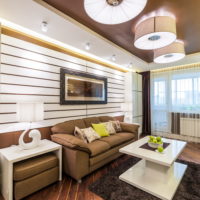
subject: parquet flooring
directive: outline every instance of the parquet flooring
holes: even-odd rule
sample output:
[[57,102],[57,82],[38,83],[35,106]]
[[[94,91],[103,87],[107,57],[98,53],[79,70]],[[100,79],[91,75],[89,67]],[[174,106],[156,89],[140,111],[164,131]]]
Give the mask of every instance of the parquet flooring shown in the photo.
[[[130,157],[126,155],[125,155],[98,170],[82,179],[82,183],[80,184],[79,184],[75,181],[69,177],[65,175],[63,175],[63,180],[54,184],[53,184],[26,198],[24,199],[27,200],[101,200],[103,199],[88,190],[88,186],[95,181],[100,177],[105,174],[110,170],[112,170],[122,163],[127,161],[126,160]],[[200,144],[188,143],[186,147],[178,158],[188,161],[198,163],[200,164]],[[2,196],[1,198],[0,196],[0,200],[3,200]]]

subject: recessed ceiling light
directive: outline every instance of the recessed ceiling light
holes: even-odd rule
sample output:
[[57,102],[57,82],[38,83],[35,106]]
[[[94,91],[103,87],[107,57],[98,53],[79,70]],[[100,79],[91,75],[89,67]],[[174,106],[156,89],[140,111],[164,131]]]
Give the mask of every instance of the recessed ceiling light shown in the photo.
[[156,49],[154,52],[154,62],[157,63],[161,64],[174,62],[184,58],[185,56],[184,43],[182,41],[176,40],[175,42],[170,45],[167,46],[159,49]]
[[131,68],[133,67],[133,63],[131,61],[128,66],[128,68],[132,69]]
[[84,0],[84,7],[86,12],[89,16],[90,17],[96,21],[103,24],[117,24],[125,22],[130,20],[138,15],[144,8],[146,6],[147,0]]
[[139,48],[140,49],[149,50],[161,48],[170,44],[176,40],[176,22],[174,17],[170,16],[154,16],[141,21],[137,24],[135,30],[134,29],[135,35],[135,41],[134,43],[135,47]]
[[43,32],[47,32],[48,30],[48,23],[45,21],[43,21],[41,25],[41,29]]
[[116,55],[114,53],[111,57],[111,59],[114,63],[116,60]]
[[89,42],[88,41],[85,45],[85,48],[88,52],[91,48],[91,46]]

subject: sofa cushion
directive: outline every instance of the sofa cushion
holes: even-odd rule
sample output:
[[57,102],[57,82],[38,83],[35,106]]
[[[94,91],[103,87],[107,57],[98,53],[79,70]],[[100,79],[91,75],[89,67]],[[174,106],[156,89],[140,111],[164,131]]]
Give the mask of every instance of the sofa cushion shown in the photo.
[[139,124],[128,123],[120,122],[121,127],[123,132],[137,133],[140,126]]
[[99,120],[102,122],[114,121],[113,120],[115,119],[113,117],[109,116],[99,116]]
[[51,135],[51,137],[52,141],[53,141],[66,147],[68,147],[72,149],[82,150],[88,153],[91,153],[87,146],[87,144],[82,141],[84,140],[82,140],[77,137],[73,135],[65,134],[54,134],[56,135]]
[[116,135],[121,138],[124,142],[130,140],[134,139],[135,137],[136,139],[136,135],[132,133],[124,132],[119,132],[121,133],[117,133]]
[[109,148],[110,150],[110,145],[106,142],[98,140],[95,141],[91,143],[87,144],[87,148],[90,150],[91,154],[90,156],[92,157],[102,153],[108,150]]
[[53,154],[44,154],[44,155],[19,162],[15,164],[14,163],[13,173],[13,177],[14,181],[20,181],[33,176],[41,173],[56,166],[58,166],[58,158]]
[[121,144],[125,141],[124,138],[116,135],[112,135],[108,137],[104,137],[99,140],[102,141],[103,141],[107,143],[112,147],[114,147]]
[[80,128],[86,128],[84,121],[81,119],[77,120],[72,120],[57,124],[51,128],[52,133],[55,134],[70,134],[72,135],[74,133],[75,127],[76,126]]
[[98,117],[92,117],[88,118],[85,118],[83,119],[85,123],[86,127],[92,127],[92,124],[97,124],[101,122]]

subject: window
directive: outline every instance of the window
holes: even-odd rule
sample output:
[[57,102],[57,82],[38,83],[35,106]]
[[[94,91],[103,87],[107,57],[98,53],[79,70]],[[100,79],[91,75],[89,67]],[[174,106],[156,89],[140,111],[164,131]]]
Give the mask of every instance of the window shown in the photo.
[[199,110],[200,106],[200,78],[192,77],[190,78],[176,79],[172,80],[172,91],[171,89],[172,95],[172,108],[174,108],[184,110]]
[[154,105],[157,106],[162,106],[166,104],[166,84],[165,86],[166,82],[163,80],[158,80],[160,81],[155,81],[154,84]]

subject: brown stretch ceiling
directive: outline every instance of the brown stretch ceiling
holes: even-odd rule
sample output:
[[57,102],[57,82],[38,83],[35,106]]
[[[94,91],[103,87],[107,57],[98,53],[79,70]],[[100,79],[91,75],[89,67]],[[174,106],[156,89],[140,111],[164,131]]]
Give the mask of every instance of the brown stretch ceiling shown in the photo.
[[178,39],[184,40],[185,44],[186,54],[190,54],[200,52],[200,0],[149,0],[146,6],[142,12],[135,18],[127,22],[121,24],[113,25],[106,25],[98,23],[91,19],[86,13],[84,9],[84,0],[44,0],[45,2],[69,16],[84,25],[106,38],[119,46],[130,52],[136,56],[148,62],[152,62],[153,58],[153,51],[148,51],[140,50],[134,47],[133,43],[134,39],[134,34],[131,30],[135,25],[140,18],[144,15],[156,10],[163,9],[173,13],[176,17],[177,21],[177,33]]

